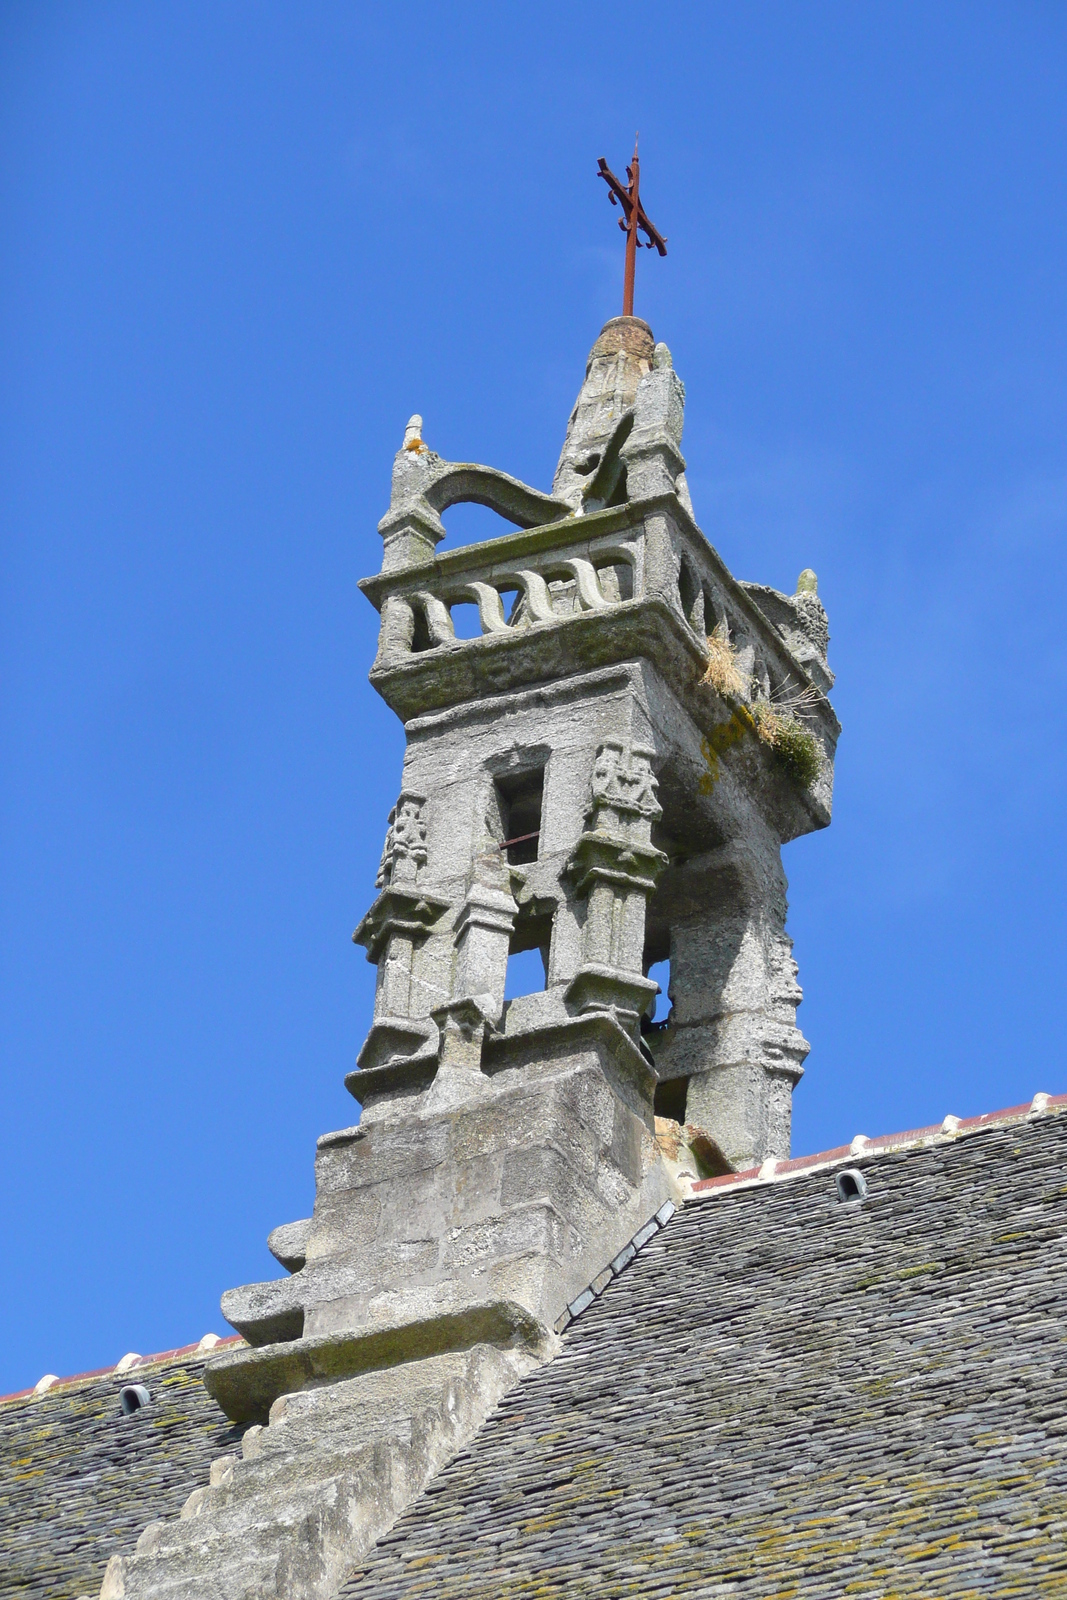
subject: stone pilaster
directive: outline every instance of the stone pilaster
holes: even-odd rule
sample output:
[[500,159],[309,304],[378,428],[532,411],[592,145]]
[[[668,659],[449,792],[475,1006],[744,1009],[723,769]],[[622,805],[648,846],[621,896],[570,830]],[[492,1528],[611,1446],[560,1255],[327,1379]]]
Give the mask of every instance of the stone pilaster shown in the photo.
[[576,895],[586,899],[582,965],[566,990],[566,1002],[576,1012],[609,1011],[632,1032],[656,992],[656,985],[642,974],[647,904],[668,857],[651,843],[651,823],[662,815],[655,793],[650,749],[606,740],[598,749],[591,782],[591,799],[586,826],[566,867]]
[[802,997],[790,940],[785,931],[786,887],[776,845],[766,842],[763,850],[749,851],[734,843],[681,870],[694,900],[704,899],[706,910],[677,920],[671,928],[671,1011],[665,1036],[654,1046],[660,1078],[687,1077],[686,1120],[708,1131],[738,1170],[790,1155],[791,1092],[801,1076],[809,1047],[794,1018]]
[[418,876],[427,859],[425,811],[425,796],[404,789],[391,813],[377,879],[381,892],[357,928],[352,939],[366,948],[368,960],[378,965],[374,1021],[358,1058],[359,1069],[368,1072],[421,1054],[435,1047],[436,1030],[431,1018],[413,1016],[412,975],[416,950],[447,907],[447,901],[419,889]]

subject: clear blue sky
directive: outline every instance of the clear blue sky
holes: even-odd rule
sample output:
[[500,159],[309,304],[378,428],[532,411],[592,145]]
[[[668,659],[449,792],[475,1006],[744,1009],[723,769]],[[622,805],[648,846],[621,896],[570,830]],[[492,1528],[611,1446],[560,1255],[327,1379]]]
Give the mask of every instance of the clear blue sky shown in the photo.
[[[620,302],[621,242],[595,160],[622,167],[640,126],[645,198],[671,253],[640,258],[637,309],[670,345],[688,389],[685,447],[698,519],[737,575],[787,588],[812,565],[830,614],[841,740],[833,827],[785,851],[810,1063],[794,1102],[796,1152],[1067,1090],[1063,1053],[1067,338],[1067,11],[1061,3],[827,3],[378,6],[355,3],[10,3],[0,12],[0,337],[3,509],[3,1101],[0,1168],[8,1310],[0,1334],[0,1390],[221,1332],[220,1291],[274,1272],[264,1235],[310,1209],[315,1135],[356,1119],[342,1082],[368,1025],[372,971],[348,936],[371,899],[385,816],[398,784],[402,731],[366,683],[377,623],[355,580],[377,569],[391,458],[413,410],[443,455],[488,461],[547,488],[590,343]],[[454,538],[483,528],[471,513],[449,519]]]

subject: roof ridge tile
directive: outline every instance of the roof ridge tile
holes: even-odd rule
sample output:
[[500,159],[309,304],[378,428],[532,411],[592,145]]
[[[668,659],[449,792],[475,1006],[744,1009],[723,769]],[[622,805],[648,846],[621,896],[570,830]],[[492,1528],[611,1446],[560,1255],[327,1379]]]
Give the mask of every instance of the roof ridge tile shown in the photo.
[[957,1138],[990,1127],[1056,1113],[1067,1108],[1067,1093],[1053,1096],[1038,1092],[1029,1103],[1004,1108],[969,1118],[947,1117],[942,1123],[871,1138],[859,1135],[850,1143],[802,1157],[765,1162],[760,1166],[692,1182],[688,1189],[691,1198],[705,1199],[727,1190],[782,1181],[787,1178],[847,1160],[859,1160],[937,1141],[951,1142]]

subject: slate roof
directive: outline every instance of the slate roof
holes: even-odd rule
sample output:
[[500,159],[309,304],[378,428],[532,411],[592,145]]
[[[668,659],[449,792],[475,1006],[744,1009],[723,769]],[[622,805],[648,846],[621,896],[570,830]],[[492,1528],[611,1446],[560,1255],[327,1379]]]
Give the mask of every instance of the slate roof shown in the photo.
[[[345,1600],[545,1600],[647,1596],[787,1600],[1067,1596],[1067,1097],[1058,1097],[1036,1118],[1024,1106],[959,1125],[958,1138],[925,1129],[786,1163],[697,1185],[698,1194],[567,1328],[559,1357],[524,1380],[345,1583]],[[59,1600],[97,1594],[108,1556],[130,1548],[148,1521],[172,1517],[240,1437],[202,1387],[203,1353],[194,1348],[146,1359],[129,1373],[84,1374],[40,1395],[8,1396],[0,1406],[0,1597]],[[863,1203],[839,1203],[834,1179],[843,1162],[863,1169],[870,1187]],[[152,1408],[122,1419],[117,1391],[131,1381],[150,1388]]]
[[811,1600],[1067,1595],[1067,1115],[982,1128],[957,1141],[858,1158],[870,1186],[864,1202],[840,1203],[831,1169],[812,1170],[779,1183],[732,1188],[683,1209],[567,1331],[557,1360],[527,1377],[344,1584],[346,1600],[550,1600],[554,1597],[692,1596]]
[[[97,1596],[109,1556],[130,1549],[149,1520],[176,1517],[191,1491],[206,1482],[212,1459],[232,1451],[244,1430],[233,1426],[202,1385],[204,1357],[193,1353],[139,1365],[126,1373],[89,1374],[39,1395],[10,1396],[0,1407],[0,1595],[5,1600],[72,1600],[81,1594]],[[118,1391],[127,1384],[142,1384],[150,1391],[150,1406],[123,1417]]]

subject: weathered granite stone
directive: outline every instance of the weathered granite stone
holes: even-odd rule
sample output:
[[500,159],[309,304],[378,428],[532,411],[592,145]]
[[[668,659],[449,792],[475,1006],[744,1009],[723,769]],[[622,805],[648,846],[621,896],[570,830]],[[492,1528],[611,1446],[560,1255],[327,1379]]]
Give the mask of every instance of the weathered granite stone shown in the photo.
[[[129,1375],[96,1375],[0,1403],[0,1595],[9,1600],[72,1600],[98,1591],[108,1557],[118,1552],[109,1593],[236,1598],[331,1593],[350,1553],[344,1600],[530,1600],[539,1595],[666,1594],[702,1600],[717,1589],[745,1600],[788,1592],[799,1600],[834,1600],[841,1594],[970,1600],[976,1595],[1060,1595],[1067,1580],[1067,1409],[1061,1354],[1067,1334],[1067,1113],[1043,1094],[971,1134],[956,1118],[941,1138],[902,1134],[903,1149],[858,1139],[797,1176],[718,1191],[672,1215],[664,1205],[642,1250],[624,1247],[600,1296],[587,1284],[557,1318],[558,1356],[541,1367],[522,1345],[502,1360],[497,1332],[484,1347],[311,1387],[277,1403],[269,1426],[233,1430],[199,1382],[197,1354],[136,1367],[152,1405],[123,1418],[118,1394]],[[841,1201],[837,1178],[858,1166],[867,1185],[861,1199]],[[302,1357],[313,1370],[326,1351],[307,1340]]]
[[354,1553],[367,1551],[438,1468],[469,1438],[504,1392],[534,1363],[528,1352],[480,1344],[461,1352],[433,1356],[286,1394],[272,1405],[268,1426],[247,1430],[242,1453],[215,1461],[208,1484],[193,1491],[177,1519],[152,1523],[130,1553],[110,1559],[101,1590],[101,1600],[133,1600],[164,1595],[170,1600],[324,1600],[333,1594]]
[[291,1273],[304,1267],[306,1257],[307,1238],[312,1219],[302,1219],[292,1223],[280,1225],[272,1231],[267,1240],[268,1248],[278,1261]]

